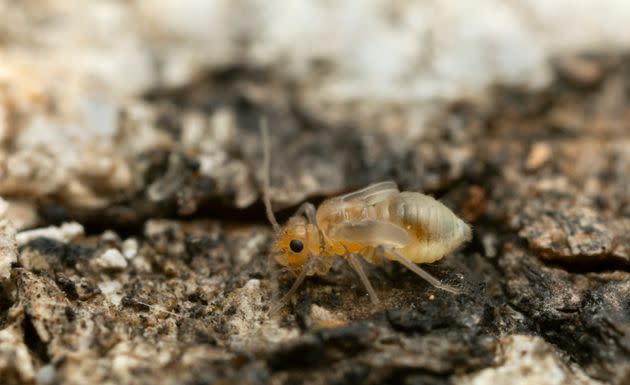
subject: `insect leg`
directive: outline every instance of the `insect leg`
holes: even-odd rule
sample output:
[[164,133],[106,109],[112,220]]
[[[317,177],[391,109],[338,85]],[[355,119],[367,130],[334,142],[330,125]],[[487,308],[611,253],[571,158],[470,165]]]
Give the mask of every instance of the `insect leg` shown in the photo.
[[356,272],[367,291],[373,304],[377,305],[380,302],[377,295],[361,265],[360,261],[355,254],[350,254],[348,258],[348,262],[355,271]]
[[383,246],[379,246],[375,247],[368,246],[359,252],[360,256],[361,254],[365,260],[372,264],[382,264],[385,260],[385,255]]
[[316,224],[316,208],[312,203],[306,202],[305,202],[298,208],[294,215],[294,216],[298,216],[305,215],[310,224]]
[[271,287],[271,295],[273,302],[277,299],[279,295],[279,291],[278,278],[280,269],[279,269],[277,264],[273,257],[273,254],[267,258],[267,270],[270,276],[272,284]]
[[380,264],[387,260],[385,250],[385,246],[380,245],[374,248],[373,247],[373,252],[372,259],[373,257],[375,263]]
[[270,312],[271,315],[275,314],[279,310],[287,303],[305,279],[308,273],[313,266],[317,259],[312,258],[304,267],[296,279],[287,293],[276,303],[271,307]]
[[459,289],[443,283],[433,276],[405,257],[390,248],[384,248],[384,252],[413,272],[417,275],[425,280],[435,287],[446,291],[455,294],[460,294],[462,291]]

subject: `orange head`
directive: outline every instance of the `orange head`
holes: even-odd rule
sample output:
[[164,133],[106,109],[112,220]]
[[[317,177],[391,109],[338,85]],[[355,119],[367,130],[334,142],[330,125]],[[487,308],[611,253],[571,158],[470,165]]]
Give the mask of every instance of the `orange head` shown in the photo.
[[[263,166],[264,170],[263,179],[263,200],[267,216],[277,235],[277,239],[272,248],[272,252],[277,262],[297,274],[302,272],[307,275],[327,272],[332,263],[331,258],[313,258],[317,256],[322,257],[323,247],[323,239],[316,225],[308,223],[303,216],[293,216],[282,229],[274,216],[271,204],[270,193],[270,147],[268,130],[266,120],[261,119],[261,135],[263,143]],[[304,278],[303,275],[299,282]]]
[[298,216],[291,218],[281,230],[276,241],[273,246],[273,253],[277,262],[295,272],[299,272],[313,257],[321,254],[320,234],[316,226],[308,223],[304,217]]

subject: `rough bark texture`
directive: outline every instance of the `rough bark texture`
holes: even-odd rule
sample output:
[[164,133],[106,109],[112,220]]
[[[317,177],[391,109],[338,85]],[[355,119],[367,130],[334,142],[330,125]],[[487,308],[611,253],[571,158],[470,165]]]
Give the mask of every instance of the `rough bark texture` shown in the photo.
[[[409,127],[410,105],[378,105],[373,117],[364,105],[340,104],[330,111],[308,92],[318,78],[298,84],[275,67],[229,64],[173,86],[155,84],[139,97],[108,100],[83,83],[77,91],[63,82],[74,82],[20,64],[0,70],[0,330],[0,383],[5,384],[356,384],[628,384],[630,374],[630,55],[591,54],[558,58],[553,65],[553,82],[539,90],[497,84],[486,99],[462,99],[440,109],[421,127]],[[308,278],[289,304],[276,314],[268,314],[274,299],[289,288],[295,276],[278,268],[268,257],[274,234],[266,221],[260,194],[262,147],[258,130],[261,116],[270,122],[272,147],[271,194],[280,219],[285,221],[302,201],[316,202],[378,180],[393,179],[402,189],[433,194],[473,226],[474,240],[426,270],[464,292],[460,295],[439,291],[397,264],[368,267],[381,304],[374,307],[354,273],[339,259],[327,276]],[[17,22],[0,27],[0,46],[34,45]],[[6,5],[7,14],[43,26],[36,10]],[[177,55],[170,51],[164,66],[175,65]]]
[[[68,202],[63,194],[43,194],[32,200],[44,224],[78,219],[88,232],[78,225],[17,233],[4,222],[0,247],[0,376],[9,384],[133,383],[138,384],[265,383],[372,383],[439,384],[446,383],[625,384],[630,376],[630,257],[629,250],[630,218],[630,60],[626,57],[592,56],[566,59],[558,64],[557,81],[537,93],[502,86],[485,103],[460,101],[444,112],[422,138],[410,142],[386,131],[365,133],[358,127],[326,124],[303,108],[289,86],[275,81],[270,75],[237,69],[212,75],[190,87],[151,93],[145,101],[155,109],[156,126],[165,133],[167,146],[126,159],[142,175],[136,187],[96,207]],[[259,116],[267,116],[272,125],[274,200],[288,208],[280,213],[283,219],[303,199],[317,200],[374,181],[393,178],[405,189],[420,190],[438,197],[474,226],[474,240],[427,270],[465,291],[458,296],[439,291],[399,266],[390,264],[369,269],[383,304],[374,307],[353,273],[339,262],[327,277],[309,278],[288,306],[274,316],[267,314],[275,292],[287,290],[294,277],[269,263],[267,255],[273,234],[265,222],[257,185],[261,152],[258,131]],[[209,176],[202,165],[210,159],[222,164]],[[10,185],[4,180],[5,196],[11,197]],[[580,64],[594,69],[583,74]],[[266,97],[253,97],[252,88]]]

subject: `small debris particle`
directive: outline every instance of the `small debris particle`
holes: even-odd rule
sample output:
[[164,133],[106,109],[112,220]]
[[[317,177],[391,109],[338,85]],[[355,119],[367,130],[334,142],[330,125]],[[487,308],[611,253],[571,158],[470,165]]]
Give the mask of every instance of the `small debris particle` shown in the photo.
[[128,238],[123,242],[122,247],[122,253],[127,260],[131,260],[132,259],[137,255],[138,249],[138,243],[136,239],[132,238]]
[[126,268],[128,263],[124,256],[115,248],[111,248],[106,250],[103,254],[94,261],[95,265],[104,269],[115,270],[121,270]]
[[552,151],[551,146],[547,143],[542,142],[538,142],[533,145],[528,155],[526,162],[526,169],[530,171],[536,170],[543,166],[552,156]]
[[51,385],[55,382],[56,373],[54,365],[48,364],[39,369],[36,375],[36,380],[38,385]]
[[461,215],[464,220],[468,222],[474,222],[478,218],[486,212],[487,206],[486,194],[483,188],[476,186],[471,186],[468,190],[466,199],[462,207],[461,211]]
[[496,234],[490,233],[486,234],[482,237],[482,243],[484,251],[486,257],[491,258],[493,258],[497,256],[497,238]]
[[103,241],[110,242],[119,242],[120,240],[120,238],[117,233],[111,230],[105,230],[101,236],[101,240]]
[[336,312],[334,313],[323,307],[316,305],[312,305],[310,311],[310,317],[312,321],[312,326],[322,328],[329,328],[338,327],[346,325],[348,321],[345,316],[341,314]]

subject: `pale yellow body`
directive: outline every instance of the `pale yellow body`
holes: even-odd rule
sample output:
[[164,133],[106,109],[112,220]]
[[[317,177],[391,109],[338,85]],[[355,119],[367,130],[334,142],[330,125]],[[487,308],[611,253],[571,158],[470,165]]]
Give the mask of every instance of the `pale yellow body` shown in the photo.
[[264,151],[264,163],[265,173],[263,195],[267,216],[278,236],[273,248],[273,254],[277,262],[296,273],[297,277],[290,289],[270,311],[274,313],[289,300],[307,276],[315,274],[326,274],[332,265],[333,257],[340,256],[346,260],[360,278],[374,304],[379,304],[378,296],[360,262],[359,255],[369,262],[377,263],[384,257],[398,262],[435,287],[454,294],[461,293],[459,289],[443,283],[419,267],[415,263],[429,263],[440,259],[471,238],[471,229],[448,208],[433,198],[419,193],[400,192],[395,183],[390,181],[373,184],[354,192],[324,201],[317,209],[311,204],[304,204],[282,229],[278,224],[272,210],[269,192],[270,147],[266,121],[262,120],[261,127]]
[[[283,229],[275,246],[277,254],[276,261],[298,272],[312,257],[318,256],[321,260],[309,274],[324,273],[330,268],[331,258],[336,255],[344,257],[357,253],[370,262],[378,262],[377,250],[385,251],[381,255],[389,259],[397,259],[390,251],[394,252],[415,263],[430,263],[440,259],[471,238],[470,227],[445,206],[433,198],[416,192],[400,192],[393,182],[381,182],[349,194],[324,201],[317,209],[314,223],[310,223],[303,217],[293,217]],[[290,240],[298,239],[306,246],[298,253],[294,252],[288,247]]]

